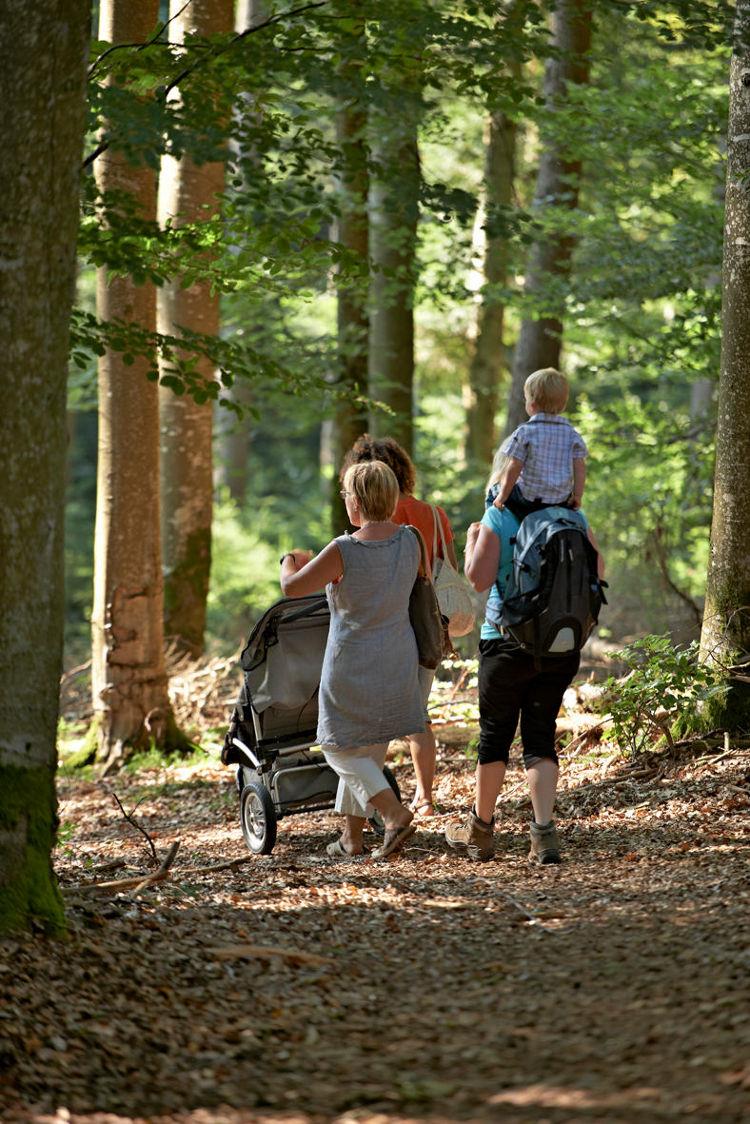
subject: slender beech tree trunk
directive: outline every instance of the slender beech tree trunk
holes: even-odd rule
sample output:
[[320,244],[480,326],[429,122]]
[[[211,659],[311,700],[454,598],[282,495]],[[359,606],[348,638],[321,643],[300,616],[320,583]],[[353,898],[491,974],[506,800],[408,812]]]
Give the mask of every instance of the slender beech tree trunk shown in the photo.
[[[737,0],[735,44],[731,62],[723,273],[723,327],[713,514],[705,609],[701,643],[704,659],[727,667],[750,657],[750,197],[747,180],[750,163],[750,0]],[[735,682],[720,713],[713,712],[710,722],[734,728],[750,725],[750,690],[746,683]]]
[[[213,474],[211,402],[197,405],[188,394],[179,397],[163,386],[159,391],[161,435],[162,534],[165,590],[165,633],[186,651],[195,656],[203,651],[206,610],[210,571]],[[166,156],[162,159],[158,207],[159,221],[192,222],[203,220],[218,208],[217,197],[224,188],[224,163],[216,162],[197,165],[186,156],[179,160]],[[157,323],[160,333],[177,334],[183,327],[208,335],[219,334],[219,295],[211,293],[208,283],[199,283],[184,289],[177,278],[159,291]],[[208,36],[233,30],[233,0],[194,0],[186,6],[183,0],[170,0],[170,38],[180,43],[189,32]],[[208,381],[216,375],[206,361],[198,365],[199,374]]]
[[[589,81],[589,55],[592,31],[591,0],[558,0],[553,16],[553,44],[560,55],[548,60],[545,70],[544,95],[547,108],[551,111],[564,102],[568,84],[584,85]],[[512,384],[509,398],[506,430],[508,434],[526,419],[523,390],[525,380],[533,371],[543,367],[559,367],[563,327],[560,313],[523,319],[514,355]],[[581,161],[569,158],[557,139],[545,139],[543,134],[535,194],[535,206],[540,213],[545,208],[576,210],[578,203]],[[524,292],[530,298],[541,298],[550,282],[559,284],[569,276],[574,239],[569,233],[542,235],[531,248],[525,277]]]
[[477,340],[469,370],[466,426],[465,459],[473,467],[488,466],[492,460],[495,444],[495,417],[498,405],[499,387],[504,364],[503,351],[504,300],[496,291],[507,284],[509,265],[508,243],[505,236],[492,233],[492,209],[509,206],[512,200],[515,163],[516,123],[501,111],[490,114],[485,159],[485,183],[487,214],[484,265],[485,292],[479,307]]
[[420,167],[417,137],[418,111],[405,100],[400,111],[387,118],[376,112],[371,117],[371,144],[374,168],[370,190],[370,251],[373,268],[370,326],[369,385],[371,396],[385,403],[394,412],[389,415],[379,411],[373,416],[371,424],[375,433],[392,435],[411,455],[413,448],[414,320],[413,300],[416,275],[416,237],[419,208]]
[[5,0],[0,39],[0,96],[5,114],[0,181],[0,339],[3,358],[0,433],[4,467],[0,473],[0,907],[0,935],[23,930],[33,921],[55,932],[64,928],[64,914],[50,863],[57,822],[54,783],[63,628],[63,525],[66,437],[66,391],[69,319],[74,293],[79,173],[84,127],[85,60],[90,5],[83,0]]
[[[174,738],[174,724],[168,698],[163,648],[163,591],[159,521],[159,431],[157,387],[145,377],[149,365],[144,357],[127,366],[119,353],[109,351],[99,360],[99,419],[92,670],[93,705],[98,736],[97,760],[108,770],[119,764],[131,749],[145,747],[151,738],[158,744],[170,744]],[[105,267],[98,270],[97,313],[102,320],[121,318],[151,331],[155,329],[155,291],[150,283],[136,285],[127,277],[109,276]],[[99,191],[122,190],[132,194],[142,218],[154,221],[156,210],[155,172],[145,167],[134,167],[112,147],[96,160],[95,170]],[[101,0],[99,38],[112,43],[143,43],[155,30],[159,9],[158,0]]]
[[355,85],[355,91],[337,114],[337,137],[341,150],[342,167],[340,189],[341,204],[338,225],[339,243],[357,257],[361,265],[360,276],[350,281],[339,278],[337,285],[338,366],[336,388],[346,396],[337,400],[332,421],[331,444],[333,471],[331,486],[331,514],[333,535],[341,534],[349,525],[344,503],[340,496],[339,470],[344,454],[367,427],[366,412],[356,399],[366,393],[368,384],[368,248],[369,238],[367,209],[369,180],[366,136],[367,115],[357,94],[364,89],[363,67],[365,60],[364,26],[360,24],[347,38],[346,47],[349,57],[339,77],[345,82],[349,77]]
[[[215,477],[217,485],[226,488],[232,500],[241,508],[244,504],[247,492],[250,444],[250,422],[247,413],[240,417],[224,409],[218,408],[215,412],[216,422],[217,451]],[[257,0],[238,0],[235,15],[235,30],[240,33],[269,16],[267,5]],[[233,401],[244,411],[252,404],[252,393],[250,385],[241,379],[225,391],[223,396]],[[237,116],[253,113],[251,96],[240,96]],[[244,152],[237,145],[234,157],[247,159],[251,154]]]

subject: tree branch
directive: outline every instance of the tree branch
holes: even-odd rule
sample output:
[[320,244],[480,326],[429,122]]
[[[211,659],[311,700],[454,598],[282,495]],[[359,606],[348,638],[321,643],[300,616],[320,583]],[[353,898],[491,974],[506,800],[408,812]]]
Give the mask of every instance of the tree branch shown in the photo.
[[[92,78],[99,63],[109,55],[119,50],[135,48],[137,53],[155,44],[159,41],[160,37],[170,24],[181,15],[184,10],[188,7],[192,0],[186,0],[186,2],[175,15],[171,17],[160,27],[152,38],[144,43],[128,43],[112,45],[94,60],[89,69],[88,74],[88,80]],[[162,45],[169,45],[169,44],[162,40]]]
[[663,527],[658,523],[653,532],[652,536],[654,547],[654,551],[658,567],[666,584],[678,598],[686,604],[695,617],[698,627],[702,627],[703,614],[697,603],[687,594],[676,585],[670,574],[666,552],[663,541]]
[[[152,838],[148,833],[135,819],[133,813],[128,814],[125,810],[123,805],[116,793],[103,784],[104,790],[110,794],[116,803],[127,822],[145,837],[150,848],[154,865],[158,866],[159,860]],[[132,811],[136,812],[138,805]]]
[[[199,68],[221,55],[248,36],[267,27],[308,11],[322,7],[329,3],[329,0],[314,0],[312,2],[273,16],[238,33],[227,43],[208,52],[184,69],[165,87],[161,87],[156,97],[157,102],[165,102],[170,92]],[[83,170],[91,166],[99,156],[109,149],[112,138],[101,141],[92,152],[85,157],[81,166]],[[156,42],[156,38],[138,47],[139,51]],[[167,24],[156,34],[160,35]],[[184,11],[185,4],[180,11]]]

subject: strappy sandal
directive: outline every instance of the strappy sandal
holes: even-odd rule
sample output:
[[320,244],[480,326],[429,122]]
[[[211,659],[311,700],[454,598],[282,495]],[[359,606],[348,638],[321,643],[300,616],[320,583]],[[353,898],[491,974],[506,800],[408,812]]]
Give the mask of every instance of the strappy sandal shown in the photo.
[[326,845],[326,854],[330,857],[338,859],[349,859],[362,858],[364,851],[351,853],[347,851],[340,838],[339,838]]
[[433,818],[438,814],[434,802],[430,800],[417,801],[415,797],[409,805],[409,809],[413,812],[416,818],[421,819],[426,819]]
[[417,829],[413,821],[398,828],[391,829],[386,831],[382,845],[372,852],[372,858],[377,859],[382,859],[400,850],[409,838],[413,836]]

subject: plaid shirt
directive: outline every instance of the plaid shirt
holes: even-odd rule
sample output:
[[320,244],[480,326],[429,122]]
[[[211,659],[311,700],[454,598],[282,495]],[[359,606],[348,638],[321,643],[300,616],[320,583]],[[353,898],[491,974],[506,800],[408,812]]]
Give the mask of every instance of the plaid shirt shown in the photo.
[[566,418],[556,414],[537,413],[513,432],[501,446],[501,452],[522,461],[524,466],[517,482],[525,498],[551,504],[567,500],[573,489],[573,460],[587,457],[588,450],[582,437]]

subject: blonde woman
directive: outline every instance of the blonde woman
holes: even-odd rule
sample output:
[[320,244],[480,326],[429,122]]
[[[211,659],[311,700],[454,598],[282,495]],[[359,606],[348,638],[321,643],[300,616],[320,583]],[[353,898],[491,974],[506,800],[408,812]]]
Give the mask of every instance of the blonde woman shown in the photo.
[[373,808],[379,810],[385,825],[385,838],[372,857],[384,857],[400,849],[414,832],[413,813],[397,800],[382,772],[389,740],[424,731],[424,715],[419,688],[417,647],[408,612],[409,596],[419,568],[419,545],[412,531],[392,521],[400,490],[396,478],[387,465],[377,461],[353,465],[344,473],[342,493],[350,521],[357,531],[334,539],[316,557],[299,550],[282,557],[281,586],[285,596],[303,596],[325,587],[332,616],[320,683],[317,739],[329,764],[340,777],[335,809],[346,817],[343,833],[326,848],[334,858],[362,854],[364,825]]
[[[451,526],[443,509],[418,499],[413,495],[416,484],[416,469],[410,457],[400,444],[390,437],[376,438],[364,433],[344,456],[341,478],[352,464],[376,461],[383,461],[393,472],[399,485],[399,496],[393,519],[398,524],[409,524],[416,527],[422,534],[431,568],[435,560],[432,556],[433,541],[437,539],[437,556],[442,557],[441,536],[445,540],[447,557],[454,570],[458,568]],[[429,717],[428,703],[435,674],[434,670],[420,667],[418,671],[424,709],[425,733],[411,735],[408,740],[415,774],[416,790],[409,806],[420,819],[433,818],[436,813],[433,795],[436,766],[436,740]],[[442,536],[435,534],[435,517],[440,520]]]

